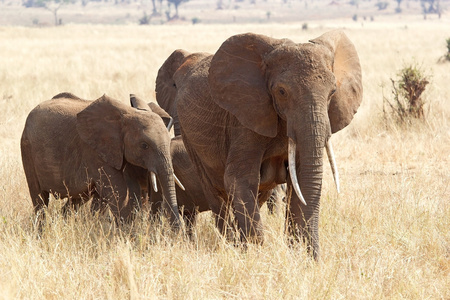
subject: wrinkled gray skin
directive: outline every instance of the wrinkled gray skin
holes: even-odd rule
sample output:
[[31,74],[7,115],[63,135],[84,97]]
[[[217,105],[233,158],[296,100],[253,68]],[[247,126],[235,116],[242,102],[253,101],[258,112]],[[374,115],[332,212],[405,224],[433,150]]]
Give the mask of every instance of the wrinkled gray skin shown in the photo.
[[199,54],[187,55],[172,77],[176,88],[177,110],[183,141],[202,181],[211,208],[217,216],[216,223],[219,229],[223,231],[226,209],[231,203],[243,241],[263,242],[263,233],[258,204],[254,196],[265,192],[286,181],[289,191],[292,187],[291,180],[286,171],[289,138],[295,147],[295,171],[307,206],[303,204],[295,192],[287,205],[287,231],[296,239],[305,241],[314,258],[319,257],[319,242],[318,227],[322,177],[322,164],[323,150],[332,133],[339,131],[350,123],[362,99],[361,70],[357,53],[352,43],[342,31],[331,31],[308,43],[298,44],[286,39],[276,39],[251,33],[234,36],[225,41],[215,55]]
[[[187,227],[187,231],[188,235],[192,235],[193,229],[196,219],[198,213],[210,210],[209,204],[202,187],[202,183],[199,176],[197,175],[196,170],[190,159],[180,135],[171,139],[171,155],[174,172],[186,190],[182,190],[179,186],[176,186],[177,201],[179,209],[182,213]],[[263,195],[259,195],[259,206],[263,205],[267,199],[267,203],[270,213],[274,212],[275,206],[280,204],[285,194],[281,184],[268,193]],[[163,199],[159,184],[157,192],[150,188],[149,202],[151,209],[151,213],[155,215],[160,211]]]
[[[171,142],[171,155],[174,172],[186,190],[182,190],[179,186],[176,186],[177,201],[179,209],[183,212],[183,216],[185,220],[187,228],[187,233],[190,235],[194,226],[197,213],[209,210],[209,206],[206,198],[203,192],[200,179],[197,174],[195,168],[192,164],[180,136],[173,138]],[[160,187],[158,184],[158,192],[156,192],[152,189],[150,189],[149,198],[149,203],[151,206],[151,213],[155,215],[160,211],[163,199],[162,194],[160,191]]]
[[171,222],[179,226],[179,217],[173,175],[173,169],[170,157],[170,137],[160,116],[150,110],[144,111],[132,108],[105,95],[94,101],[86,101],[68,93],[57,94],[52,100],[43,102],[30,112],[26,122],[21,141],[22,160],[34,208],[37,214],[43,207],[48,205],[50,193],[55,193],[63,197],[69,197],[68,205],[80,205],[92,196],[97,200],[92,203],[97,206],[101,202],[107,202],[117,220],[129,220],[134,210],[140,207],[140,190],[136,174],[155,172],[158,176],[169,208]]
[[[181,131],[179,121],[177,110],[177,105],[178,99],[177,94],[178,90],[175,81],[174,75],[177,71],[177,80],[181,81],[185,74],[182,70],[188,70],[192,67],[194,67],[197,62],[206,57],[211,55],[208,53],[192,53],[182,50],[177,50],[171,54],[171,55],[163,64],[158,71],[155,90],[156,94],[156,99],[160,107],[164,109],[174,120],[174,132],[175,136],[181,135]],[[179,67],[183,64],[183,68]]]
[[[192,227],[194,226],[197,213],[210,210],[208,202],[202,188],[202,183],[191,161],[181,138],[181,133],[176,106],[178,98],[176,98],[177,90],[173,77],[178,68],[182,63],[185,66],[195,63],[196,61],[210,55],[206,53],[195,53],[191,55],[185,51],[181,50],[173,53],[159,69],[156,81],[156,97],[158,104],[174,119],[174,130],[175,138],[172,139],[171,146],[171,153],[174,170],[181,182],[184,186],[186,190],[176,187],[178,206],[183,208],[183,215],[188,227],[188,232],[192,234]],[[270,213],[274,212],[275,205],[285,196],[285,190],[278,186],[268,193],[258,194],[260,206],[266,202]],[[152,190],[149,197],[153,215],[159,210],[162,199],[162,195],[158,192]],[[137,105],[132,103],[133,108]]]

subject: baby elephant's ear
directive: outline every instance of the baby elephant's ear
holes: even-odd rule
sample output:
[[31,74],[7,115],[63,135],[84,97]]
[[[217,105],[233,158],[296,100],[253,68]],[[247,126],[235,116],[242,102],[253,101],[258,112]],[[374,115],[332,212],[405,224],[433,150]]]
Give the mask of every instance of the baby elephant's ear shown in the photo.
[[155,113],[161,117],[165,124],[168,130],[169,132],[173,124],[173,118],[163,109],[156,103],[152,102],[151,101],[148,105],[154,113]]
[[123,146],[123,142],[121,137],[122,125],[122,117],[126,112],[126,105],[123,104],[105,95],[94,101],[87,107],[77,115],[77,131],[82,140],[97,152],[101,159],[116,169],[120,170],[122,166],[124,153]]
[[331,100],[328,113],[333,134],[334,133],[344,128],[350,123],[362,100],[363,93],[361,67],[357,52],[353,44],[342,30],[335,30],[326,33],[310,42],[322,45],[328,48],[334,54],[333,71],[335,75],[337,83],[337,89]]
[[173,118],[163,109],[157,104],[153,102],[146,103],[145,101],[133,94],[130,94],[130,102],[132,107],[141,110],[151,111],[155,113],[161,117],[167,128],[169,132],[171,128],[171,127],[173,123]]
[[149,106],[145,101],[140,98],[136,97],[136,95],[134,94],[130,94],[130,103],[132,107],[141,110],[149,110]]

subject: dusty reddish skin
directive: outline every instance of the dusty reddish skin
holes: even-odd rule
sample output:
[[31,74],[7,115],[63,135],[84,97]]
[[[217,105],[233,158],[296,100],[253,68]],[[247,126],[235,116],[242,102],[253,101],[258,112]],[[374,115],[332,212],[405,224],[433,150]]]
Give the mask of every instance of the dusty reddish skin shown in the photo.
[[170,216],[173,223],[179,220],[173,176],[173,169],[170,157],[170,137],[160,116],[150,110],[142,111],[130,107],[105,95],[95,101],[86,101],[68,93],[62,93],[47,101],[43,102],[30,112],[26,122],[21,141],[21,149],[24,168],[34,208],[36,212],[48,204],[48,197],[50,192],[58,194],[62,197],[71,196],[68,205],[79,205],[91,196],[100,200],[93,203],[97,205],[104,200],[110,207],[117,219],[129,219],[133,211],[139,207],[140,189],[135,177],[137,172],[155,172],[162,184],[165,197],[169,200],[172,212]]
[[[277,184],[285,182],[291,187],[290,180],[286,172],[288,137],[296,143],[296,170],[303,195],[308,205],[304,206],[294,192],[289,204],[287,216],[288,232],[296,238],[305,240],[313,256],[317,258],[319,254],[318,222],[322,179],[322,163],[323,149],[331,134],[340,130],[349,124],[362,100],[361,70],[357,53],[352,43],[342,31],[331,31],[308,43],[298,44],[286,39],[276,39],[251,33],[234,36],[225,41],[214,55],[197,55],[197,61],[185,63],[190,54],[183,50],[176,50],[166,62],[172,69],[165,74],[174,74],[166,82],[172,84],[172,93],[161,93],[159,102],[175,102],[184,143],[202,181],[209,205],[216,215],[216,223],[220,230],[225,230],[224,221],[228,205],[232,206],[243,241],[250,240],[262,243],[263,237],[259,209],[255,195],[270,190]],[[176,58],[175,62],[170,62],[171,57]]]

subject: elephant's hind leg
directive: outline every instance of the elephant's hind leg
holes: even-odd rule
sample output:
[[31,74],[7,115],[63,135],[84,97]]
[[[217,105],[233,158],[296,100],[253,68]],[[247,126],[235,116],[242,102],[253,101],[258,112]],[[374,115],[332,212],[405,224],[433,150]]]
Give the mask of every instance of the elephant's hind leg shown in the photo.
[[115,218],[117,223],[124,221],[131,221],[132,214],[134,208],[133,201],[130,201],[129,192],[124,178],[123,177],[122,173],[106,165],[104,169],[100,170],[100,177],[98,181],[96,181],[95,188],[101,200],[106,202]]
[[35,213],[37,213],[44,207],[48,206],[49,200],[49,192],[45,191],[41,188],[37,174],[36,175],[35,163],[32,156],[32,151],[31,146],[28,140],[23,136],[21,142],[21,149],[22,159],[24,170],[26,177],[30,195]]

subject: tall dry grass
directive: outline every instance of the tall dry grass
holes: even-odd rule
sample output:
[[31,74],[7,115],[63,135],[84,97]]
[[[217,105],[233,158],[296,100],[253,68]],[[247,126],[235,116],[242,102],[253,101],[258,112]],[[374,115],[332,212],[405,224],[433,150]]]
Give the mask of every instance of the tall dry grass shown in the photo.
[[[301,31],[301,24],[274,25],[190,26],[67,26],[56,28],[34,28],[0,27],[0,296],[5,299],[114,299],[133,298],[216,299],[220,298],[257,299],[450,299],[450,103],[450,64],[435,64],[443,54],[450,27],[448,21],[423,22],[418,19],[407,24],[397,22],[369,23],[364,26],[339,22],[310,24],[310,31]],[[210,214],[201,214],[194,241],[190,242],[181,236],[171,236],[164,225],[148,220],[143,212],[134,223],[118,230],[106,217],[93,217],[83,209],[77,214],[64,218],[59,214],[60,203],[52,200],[44,233],[39,238],[33,223],[33,213],[20,157],[19,141],[27,113],[39,103],[62,91],[68,91],[85,98],[94,99],[105,93],[126,102],[131,92],[154,101],[154,82],[158,68],[174,49],[214,52],[224,40],[232,34],[249,31],[305,42],[336,26],[345,26],[359,53],[363,69],[364,101],[353,123],[346,129],[332,137],[341,175],[341,194],[336,194],[330,170],[325,168],[320,221],[321,260],[313,263],[301,246],[289,247],[284,238],[284,222],[282,213],[272,216],[263,211],[266,242],[261,246],[251,245],[245,253],[225,242],[216,232]],[[389,78],[412,59],[421,63],[434,74],[425,94],[427,121],[402,128],[383,119],[383,96],[389,96]]]

